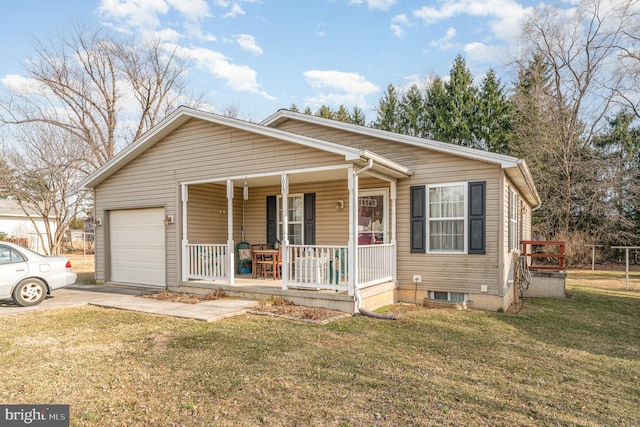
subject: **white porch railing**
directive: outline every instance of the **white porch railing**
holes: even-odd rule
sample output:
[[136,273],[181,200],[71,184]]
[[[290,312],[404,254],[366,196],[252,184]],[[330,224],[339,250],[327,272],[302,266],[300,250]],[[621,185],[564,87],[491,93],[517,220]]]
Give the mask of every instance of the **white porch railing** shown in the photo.
[[292,245],[287,248],[287,258],[290,262],[287,276],[283,278],[285,287],[337,290],[347,291],[349,282],[348,255],[347,246]]
[[188,263],[188,270],[186,275],[187,279],[201,279],[216,280],[227,279],[227,244],[187,244],[186,248]]
[[[347,246],[289,245],[287,251],[288,269],[282,268],[288,272],[283,278],[283,287],[348,291],[352,278]],[[227,257],[228,253],[226,244],[186,244],[187,266],[186,279],[228,280]],[[380,244],[359,246],[357,251],[358,261],[358,279],[357,288],[362,288],[392,280],[394,276],[395,244]]]
[[[319,289],[347,290],[351,279],[351,270],[348,265],[348,246],[289,245],[288,251],[289,271],[285,281],[285,286]],[[362,288],[392,280],[394,276],[395,245],[391,244],[358,246],[358,279],[357,288]]]
[[364,245],[358,247],[358,282],[357,287],[361,288],[389,281],[393,279],[394,265],[395,255],[394,257],[395,245],[391,244],[377,244],[375,245]]

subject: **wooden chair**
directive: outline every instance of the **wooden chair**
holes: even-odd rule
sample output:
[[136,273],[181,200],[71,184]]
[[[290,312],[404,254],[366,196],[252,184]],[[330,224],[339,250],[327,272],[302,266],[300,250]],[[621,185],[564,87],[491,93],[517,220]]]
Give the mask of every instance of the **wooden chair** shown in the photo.
[[281,279],[282,253],[282,246],[279,246],[278,250],[277,259],[277,263],[274,269],[274,260],[270,257],[265,257],[257,262],[262,273],[263,278],[266,278],[266,276],[271,275],[275,281],[275,279]]
[[255,250],[259,250],[263,247],[262,246],[261,244],[252,244],[251,243],[250,248],[252,259],[255,258],[256,260],[256,264],[251,267],[257,270],[254,274],[257,278],[257,276],[260,272],[260,265],[257,263],[262,260],[262,256],[258,255],[254,256],[254,252]]

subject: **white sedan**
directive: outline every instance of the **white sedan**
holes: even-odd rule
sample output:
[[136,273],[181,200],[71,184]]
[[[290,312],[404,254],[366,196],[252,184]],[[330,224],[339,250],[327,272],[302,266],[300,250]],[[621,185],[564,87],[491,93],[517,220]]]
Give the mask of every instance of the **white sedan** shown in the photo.
[[40,304],[51,291],[76,283],[77,274],[72,271],[70,262],[66,256],[45,256],[8,242],[0,242],[0,299],[12,298],[19,306],[31,306]]

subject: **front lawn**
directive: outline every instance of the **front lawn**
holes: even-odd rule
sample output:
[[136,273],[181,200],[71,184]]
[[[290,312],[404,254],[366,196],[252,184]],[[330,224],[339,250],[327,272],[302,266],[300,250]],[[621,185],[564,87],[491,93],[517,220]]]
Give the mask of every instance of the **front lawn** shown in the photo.
[[211,323],[89,307],[1,317],[0,348],[4,370],[0,398],[2,404],[71,404],[71,426],[261,425],[294,426],[325,425],[348,426],[460,425],[523,426],[556,425],[601,426],[639,426],[640,414],[640,288],[636,280],[631,292],[624,291],[624,272],[611,285],[603,286],[597,276],[577,275],[568,281],[569,300],[529,300],[519,315],[423,308],[407,304],[394,306],[398,321],[385,321],[359,316],[320,325],[254,315],[248,315]]

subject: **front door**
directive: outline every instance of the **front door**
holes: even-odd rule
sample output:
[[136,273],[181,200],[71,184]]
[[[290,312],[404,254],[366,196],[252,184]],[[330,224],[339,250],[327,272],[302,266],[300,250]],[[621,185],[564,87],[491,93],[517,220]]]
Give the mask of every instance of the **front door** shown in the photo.
[[358,197],[359,201],[358,206],[358,244],[362,245],[381,244],[387,241],[388,230],[387,223],[388,223],[387,194],[387,190],[374,190],[360,191]]

